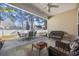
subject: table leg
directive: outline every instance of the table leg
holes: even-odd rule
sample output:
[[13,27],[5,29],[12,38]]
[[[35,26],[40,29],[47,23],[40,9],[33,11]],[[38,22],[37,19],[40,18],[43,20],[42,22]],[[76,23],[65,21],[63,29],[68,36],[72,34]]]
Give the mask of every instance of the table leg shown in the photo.
[[40,48],[39,50],[39,57],[40,55]]

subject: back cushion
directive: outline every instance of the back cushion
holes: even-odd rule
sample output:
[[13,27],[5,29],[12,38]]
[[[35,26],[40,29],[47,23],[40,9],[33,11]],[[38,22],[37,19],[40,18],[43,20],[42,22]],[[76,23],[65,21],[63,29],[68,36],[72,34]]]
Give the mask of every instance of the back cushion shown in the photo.
[[64,32],[62,31],[53,31],[50,33],[50,37],[58,39],[62,39],[64,35]]

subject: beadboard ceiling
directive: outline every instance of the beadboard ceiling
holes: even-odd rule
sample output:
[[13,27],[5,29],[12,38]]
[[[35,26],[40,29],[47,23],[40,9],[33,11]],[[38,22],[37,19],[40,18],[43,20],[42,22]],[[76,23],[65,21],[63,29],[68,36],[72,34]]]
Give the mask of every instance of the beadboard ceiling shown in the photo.
[[12,3],[12,5],[14,5],[28,11],[38,15],[46,18],[46,17],[55,15],[61,13],[65,12],[69,10],[73,9],[77,7],[77,3],[52,3],[52,5],[58,5],[60,7],[56,8],[51,8],[51,12],[48,12],[47,3]]
[[51,15],[55,15],[69,10],[73,9],[77,7],[77,4],[75,3],[52,3],[52,5],[58,5],[60,7],[56,8],[53,8],[55,7],[51,8],[51,12],[48,12],[47,4],[45,3],[34,3],[36,4],[32,4],[41,10],[42,11],[51,16]]

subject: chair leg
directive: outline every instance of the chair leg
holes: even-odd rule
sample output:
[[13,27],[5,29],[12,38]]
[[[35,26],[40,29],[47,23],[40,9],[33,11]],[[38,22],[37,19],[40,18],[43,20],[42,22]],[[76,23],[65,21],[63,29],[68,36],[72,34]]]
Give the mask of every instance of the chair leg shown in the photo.
[[32,45],[32,52],[33,50],[33,43]]

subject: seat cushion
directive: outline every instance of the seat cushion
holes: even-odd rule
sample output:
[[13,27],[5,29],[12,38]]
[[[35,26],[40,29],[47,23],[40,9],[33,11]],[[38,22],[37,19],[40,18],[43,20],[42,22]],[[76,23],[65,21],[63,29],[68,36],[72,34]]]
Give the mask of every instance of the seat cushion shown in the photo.
[[54,47],[51,47],[51,45],[48,49],[48,55],[51,56],[67,56],[67,54],[62,52],[58,50]]

